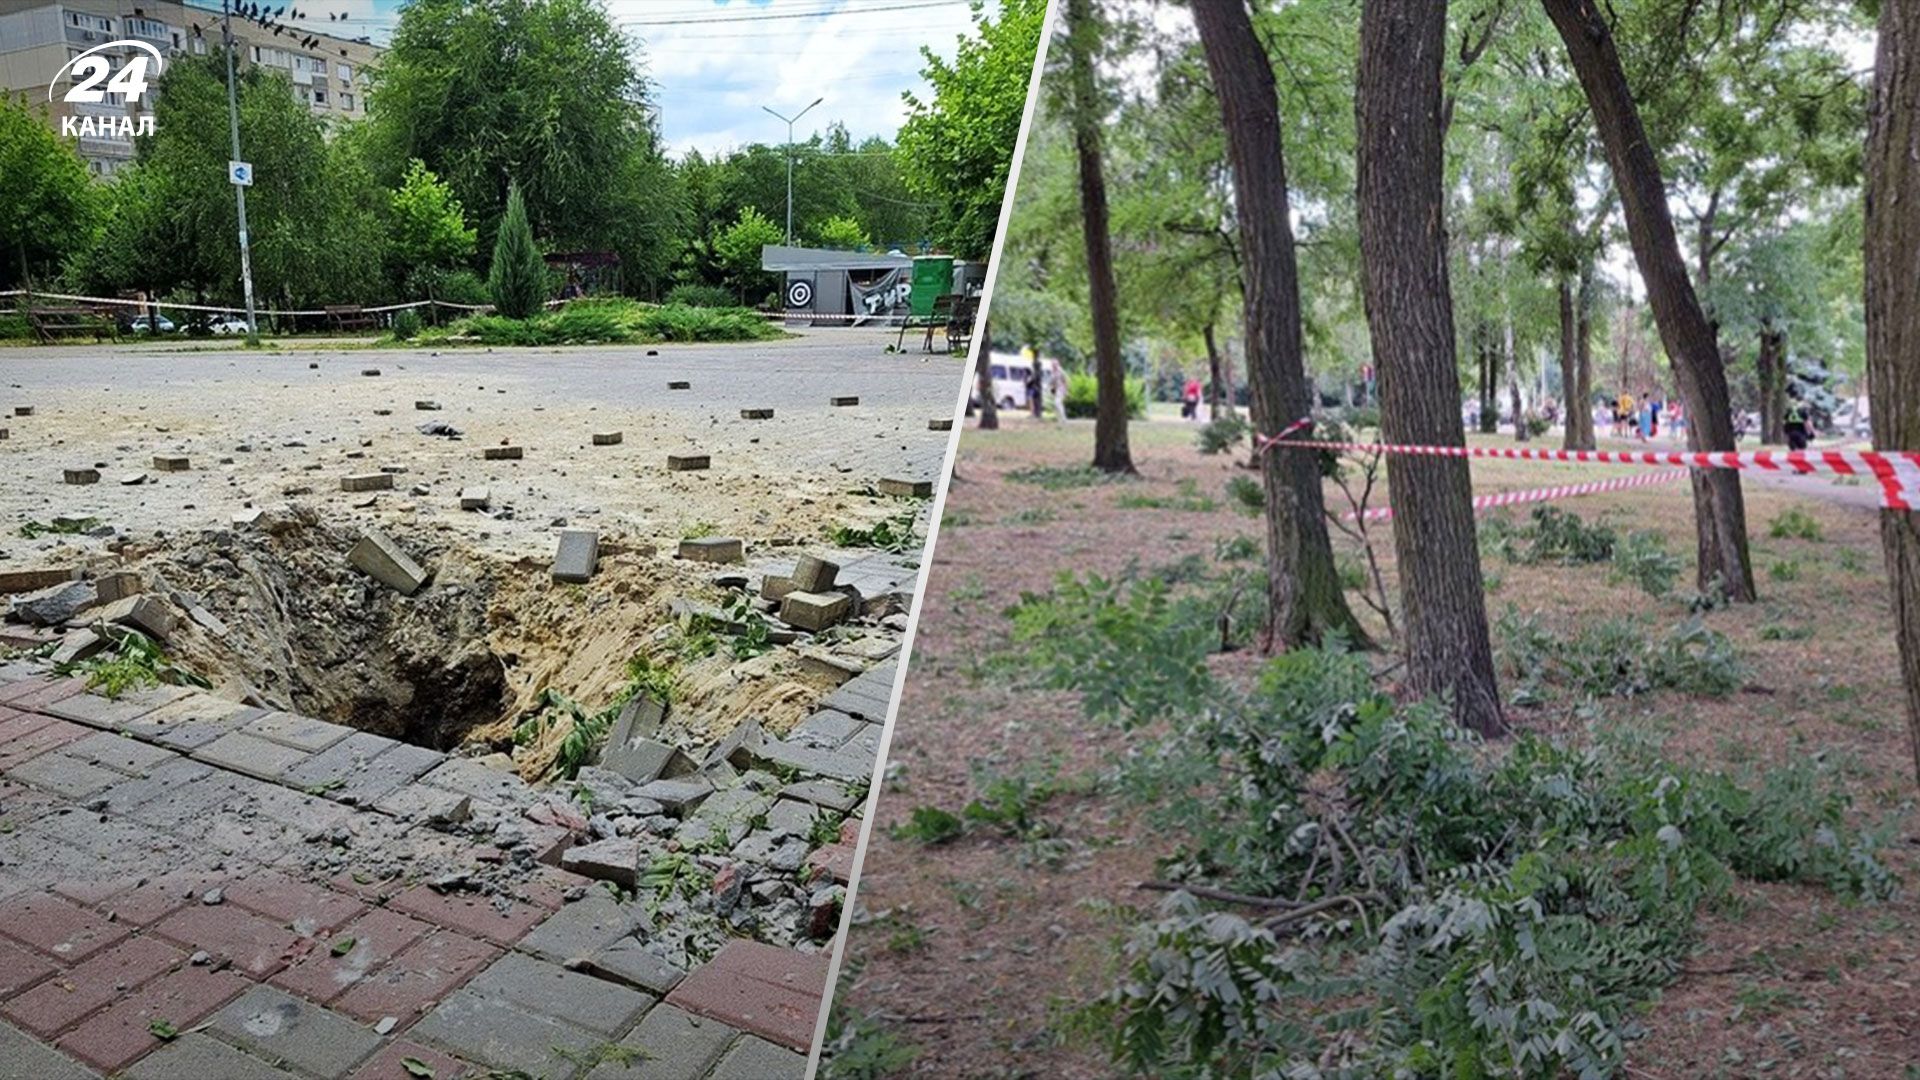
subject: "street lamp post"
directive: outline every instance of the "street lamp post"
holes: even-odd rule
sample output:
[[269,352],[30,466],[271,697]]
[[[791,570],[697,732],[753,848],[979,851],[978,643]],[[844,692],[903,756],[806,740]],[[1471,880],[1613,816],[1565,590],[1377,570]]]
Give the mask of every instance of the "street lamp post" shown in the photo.
[[788,128],[788,133],[786,145],[787,161],[786,243],[790,246],[793,242],[793,201],[792,192],[794,159],[792,153],[794,124],[809,111],[823,101],[824,97],[820,97],[791,117],[785,116],[764,105],[763,109],[786,123]]
[[[247,340],[250,346],[258,343],[254,290],[251,272],[250,245],[244,184],[235,183],[241,265],[247,322]],[[232,155],[234,161],[242,161],[238,115],[234,53],[236,43],[231,31],[231,16],[232,0],[223,0],[223,33],[226,57]]]

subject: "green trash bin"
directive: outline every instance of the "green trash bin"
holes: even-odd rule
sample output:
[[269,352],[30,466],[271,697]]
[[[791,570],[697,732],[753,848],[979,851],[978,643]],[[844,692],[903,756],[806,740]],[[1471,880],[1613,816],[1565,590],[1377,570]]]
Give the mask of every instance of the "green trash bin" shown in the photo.
[[952,256],[933,255],[914,257],[909,303],[912,316],[923,320],[932,314],[936,298],[951,292],[953,285],[954,260]]

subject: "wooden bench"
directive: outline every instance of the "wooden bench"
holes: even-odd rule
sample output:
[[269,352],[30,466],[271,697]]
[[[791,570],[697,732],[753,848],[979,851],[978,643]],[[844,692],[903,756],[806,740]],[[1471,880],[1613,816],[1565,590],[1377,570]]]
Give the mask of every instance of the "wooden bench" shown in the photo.
[[329,305],[324,308],[325,315],[329,325],[332,329],[344,331],[378,328],[378,318],[365,312],[360,305]]
[[42,342],[51,343],[55,337],[65,334],[92,334],[97,342],[110,338],[117,340],[118,326],[112,317],[84,307],[41,307],[28,309],[27,316],[29,323]]
[[951,322],[954,303],[958,298],[951,294],[944,294],[934,298],[934,302],[928,316],[917,316],[910,313],[901,325],[899,339],[896,344],[896,352],[903,347],[905,334],[908,329],[921,328],[925,330],[923,350],[931,353],[933,334],[936,329],[946,329]]

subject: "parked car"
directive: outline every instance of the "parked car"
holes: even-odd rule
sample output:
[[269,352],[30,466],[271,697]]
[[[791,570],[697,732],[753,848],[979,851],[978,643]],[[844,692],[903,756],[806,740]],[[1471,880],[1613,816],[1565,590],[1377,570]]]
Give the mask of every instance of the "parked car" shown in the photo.
[[[1005,354],[991,354],[989,366],[995,403],[1000,408],[1009,409],[1024,405],[1026,401],[1026,382],[1031,370],[1030,365],[1019,357]],[[977,409],[979,403],[976,379],[970,394],[971,405]]]
[[132,319],[128,327],[129,331],[136,334],[157,332],[162,333],[173,333],[176,329],[175,324],[163,315],[150,316],[146,315],[139,315]]
[[1843,401],[1832,413],[1833,430],[1837,433],[1858,437],[1864,437],[1870,434],[1870,404],[1867,398],[1863,397],[1856,400]]
[[246,335],[248,327],[245,319],[236,316],[226,315],[213,317],[207,321],[206,327],[209,332],[216,335]]

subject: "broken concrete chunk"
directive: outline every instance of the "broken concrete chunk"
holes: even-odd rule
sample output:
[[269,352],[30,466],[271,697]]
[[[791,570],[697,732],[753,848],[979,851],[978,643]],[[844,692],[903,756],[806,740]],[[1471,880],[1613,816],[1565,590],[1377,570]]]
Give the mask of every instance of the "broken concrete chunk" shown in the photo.
[[608,881],[626,890],[634,890],[637,886],[642,849],[638,841],[630,838],[612,838],[570,848],[561,855],[561,869],[598,880]]
[[380,490],[391,490],[394,485],[394,475],[383,471],[378,472],[354,474],[342,477],[340,483],[341,490],[347,492],[358,492]]
[[666,713],[666,705],[643,693],[630,698],[619,713],[609,734],[608,746],[618,746],[637,739],[655,738],[663,725]]
[[648,784],[661,779],[678,779],[698,771],[694,762],[676,746],[648,738],[634,738],[622,744],[609,744],[602,754],[600,766],[641,784]]
[[950,431],[953,426],[953,422],[951,418],[933,418],[928,421],[928,429],[931,431]]
[[68,633],[57,650],[51,656],[52,663],[57,666],[75,663],[86,659],[105,649],[109,644],[109,640],[89,629],[82,628]]
[[809,592],[796,590],[787,594],[782,601],[780,618],[791,625],[811,631],[818,632],[846,620],[853,614],[853,599],[842,592]]
[[679,544],[678,551],[679,558],[711,563],[739,563],[744,561],[744,543],[739,538],[717,537],[684,538]]
[[830,398],[830,405],[836,407],[857,406],[860,399],[856,396],[835,396]]
[[152,460],[152,468],[158,471],[168,472],[177,471],[188,471],[190,467],[190,458],[185,455],[153,455]]
[[168,605],[158,596],[144,594],[118,599],[100,610],[98,616],[103,622],[131,627],[153,638],[166,639],[178,624],[178,619]]
[[97,602],[98,598],[96,587],[92,582],[75,580],[61,583],[39,591],[13,597],[10,602],[12,614],[18,619],[34,626],[51,626],[63,623]]
[[439,411],[442,407],[440,403],[430,400],[416,400],[414,406],[417,411]]
[[877,489],[881,494],[889,496],[923,498],[932,496],[934,487],[932,480],[913,480],[897,478],[883,478],[877,482]]
[[801,592],[824,592],[833,589],[840,568],[837,564],[809,555],[801,554],[790,577],[794,587]]
[[741,418],[750,420],[771,419],[774,414],[774,410],[770,408],[750,408],[741,410]]
[[622,444],[624,434],[618,430],[592,433],[592,444],[596,446],[606,446]]
[[78,469],[66,469],[63,474],[64,482],[71,485],[87,485],[97,483],[100,479],[101,475],[97,469],[91,468],[80,468]]
[[670,381],[668,384],[668,389],[673,390],[689,390],[692,384],[688,381]]
[[708,469],[710,465],[710,456],[705,454],[689,454],[681,455],[669,454],[667,460],[668,471],[699,471]]
[[770,600],[780,600],[797,587],[790,576],[771,574],[763,575],[760,591],[762,598]]
[[34,415],[34,406],[16,406],[14,409],[14,416],[19,417],[30,417]]
[[146,483],[148,479],[148,474],[136,472],[122,475],[118,478],[118,483],[123,486],[140,486]]
[[507,445],[505,446],[483,447],[482,455],[484,460],[518,460],[524,458],[524,448],[519,446]]
[[486,510],[490,504],[490,492],[488,488],[483,486],[474,486],[462,489],[460,496],[460,507],[464,510]]
[[76,567],[59,567],[25,570],[0,570],[0,594],[8,594],[45,589],[78,578],[81,571]]
[[351,565],[405,596],[410,596],[420,588],[427,576],[426,571],[405,552],[394,540],[377,530],[368,530],[350,552],[348,558]]
[[721,763],[727,763],[738,769],[750,769],[764,736],[760,723],[751,719],[742,722],[724,739],[710,751],[704,767],[711,767]]
[[362,369],[361,375],[368,377],[378,377],[381,373],[380,369],[374,368]]
[[634,796],[651,800],[659,804],[670,814],[682,816],[694,810],[713,793],[713,788],[704,781],[696,780],[662,779],[654,781],[638,788],[633,792]]
[[597,567],[598,531],[587,529],[563,529],[560,534],[552,569],[553,579],[559,582],[581,584],[591,580]]

